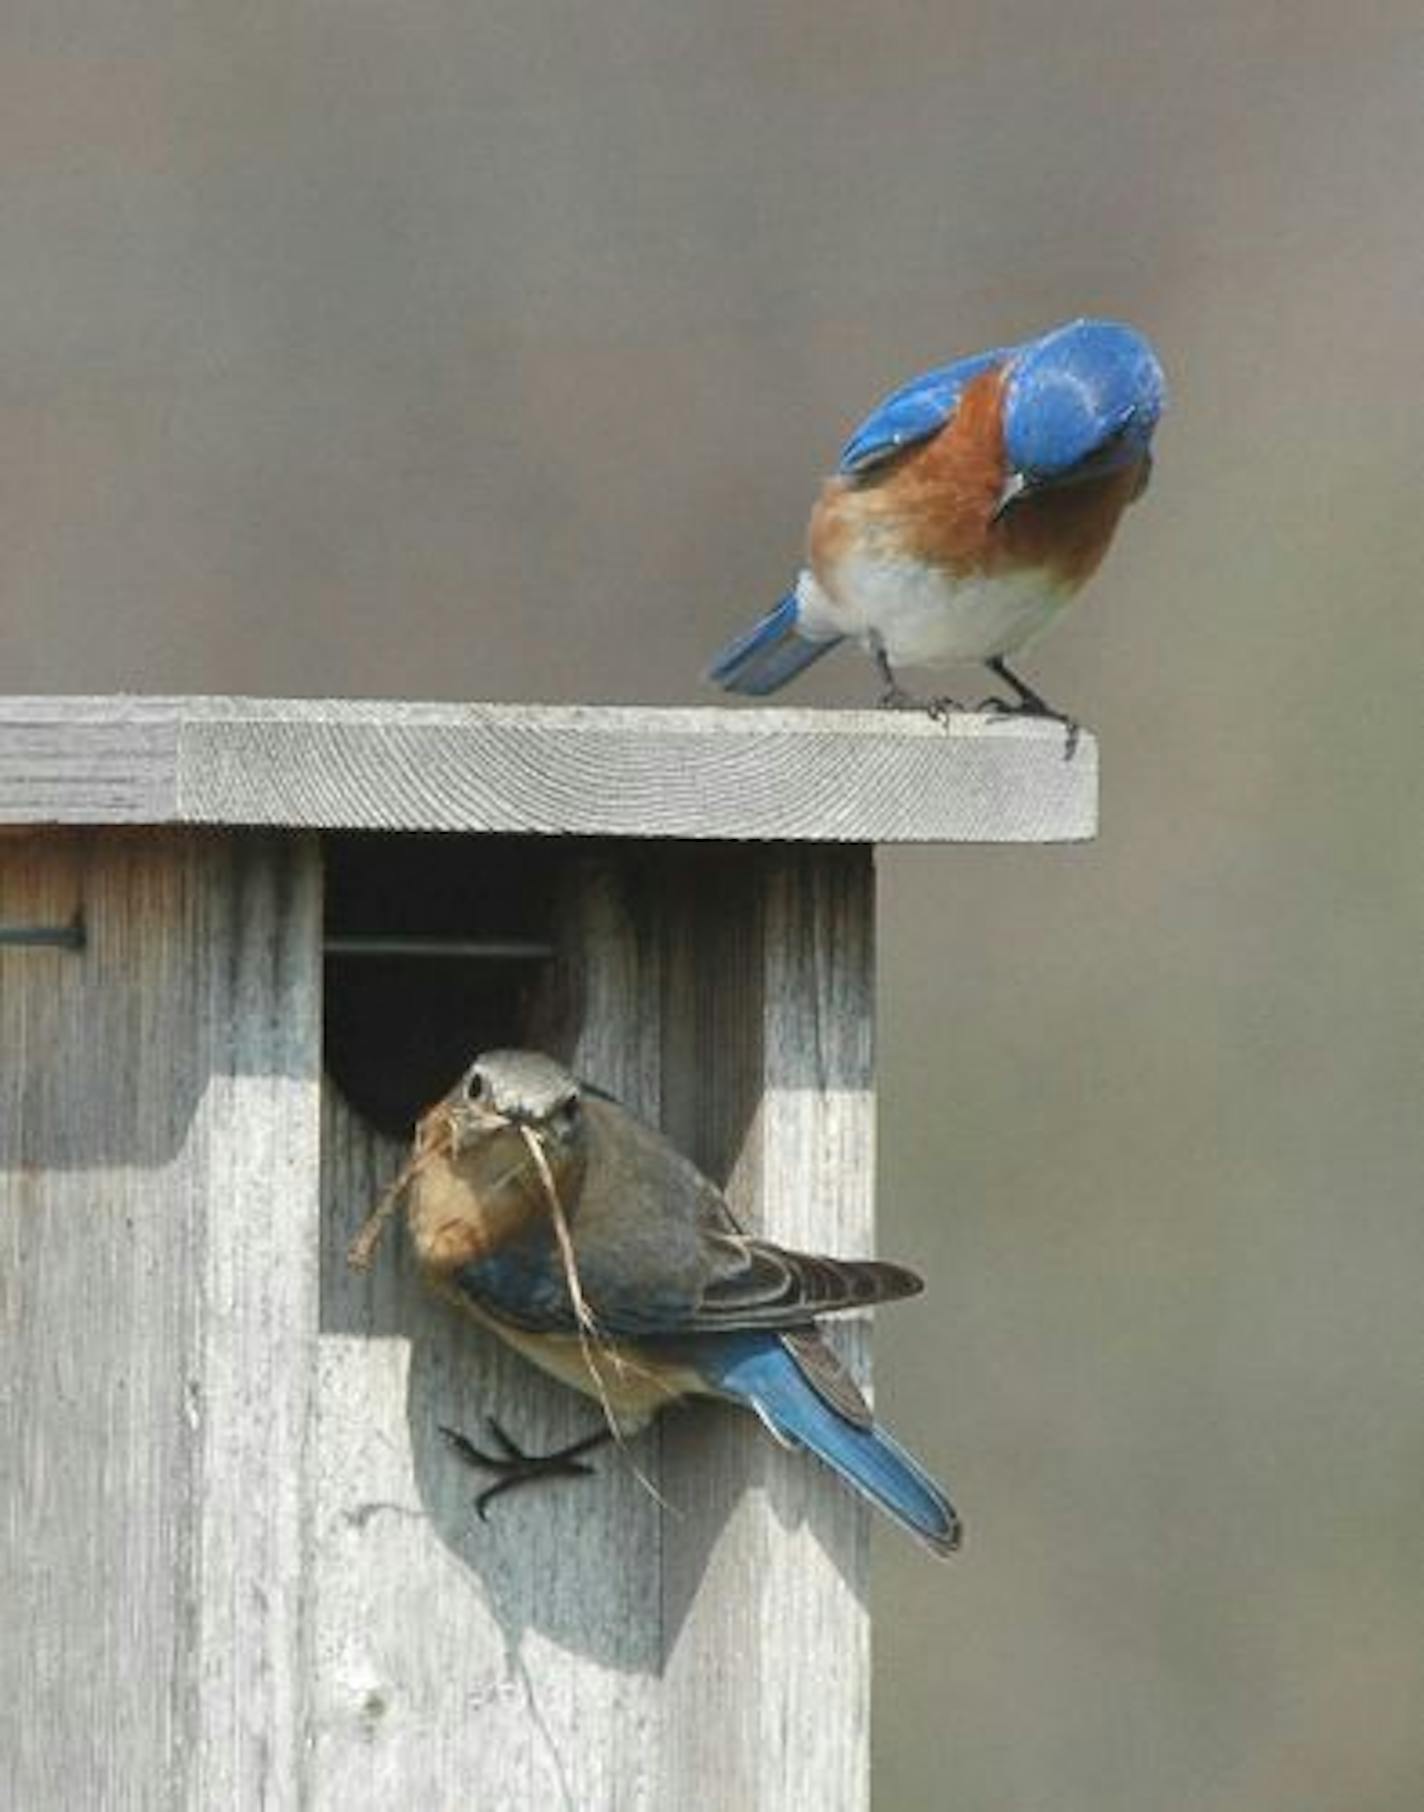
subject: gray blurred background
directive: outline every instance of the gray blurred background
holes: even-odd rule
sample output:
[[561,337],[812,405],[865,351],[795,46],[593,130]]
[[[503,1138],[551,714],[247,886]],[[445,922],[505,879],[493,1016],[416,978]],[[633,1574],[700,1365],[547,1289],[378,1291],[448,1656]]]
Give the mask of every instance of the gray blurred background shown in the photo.
[[[867,405],[917,368],[1090,311],[1126,316],[1157,340],[1176,393],[1154,483],[1079,609],[1025,664],[1034,681],[1100,731],[1105,771],[1102,840],[1080,850],[896,852],[881,857],[881,1247],[926,1269],[932,1293],[881,1321],[880,1398],[896,1428],[949,1478],[971,1524],[964,1558],[940,1570],[891,1533],[877,1547],[877,1806],[1060,1812],[1415,1812],[1424,1801],[1424,1213],[1420,672],[1424,662],[1424,27],[1416,0],[752,5],[669,0],[544,5],[512,0],[8,0],[0,50],[0,691],[188,691],[693,702],[704,658],[787,580],[815,482]],[[873,676],[850,654],[817,668],[789,702],[866,703]]]

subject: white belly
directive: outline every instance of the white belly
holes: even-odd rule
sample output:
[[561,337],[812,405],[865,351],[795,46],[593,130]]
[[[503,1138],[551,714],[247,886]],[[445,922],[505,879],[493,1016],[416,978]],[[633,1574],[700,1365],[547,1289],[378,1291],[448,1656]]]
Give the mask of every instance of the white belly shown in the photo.
[[844,633],[868,645],[878,636],[891,666],[934,666],[977,661],[1016,650],[1046,626],[1070,598],[1071,590],[1045,572],[1020,572],[1005,576],[955,579],[939,569],[911,559],[868,559],[853,557],[839,563],[823,588],[809,571],[802,571],[796,588],[803,623],[812,634]]

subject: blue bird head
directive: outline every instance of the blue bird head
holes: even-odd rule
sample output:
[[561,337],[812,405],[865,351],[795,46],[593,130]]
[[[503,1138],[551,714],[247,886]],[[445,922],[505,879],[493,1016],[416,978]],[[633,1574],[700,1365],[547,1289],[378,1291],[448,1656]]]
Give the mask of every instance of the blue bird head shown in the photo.
[[1004,504],[1019,495],[1115,472],[1144,458],[1167,397],[1162,369],[1148,341],[1125,325],[1105,320],[1079,319],[1060,327],[1024,347],[1011,364],[1003,401],[1005,454],[1010,469]]

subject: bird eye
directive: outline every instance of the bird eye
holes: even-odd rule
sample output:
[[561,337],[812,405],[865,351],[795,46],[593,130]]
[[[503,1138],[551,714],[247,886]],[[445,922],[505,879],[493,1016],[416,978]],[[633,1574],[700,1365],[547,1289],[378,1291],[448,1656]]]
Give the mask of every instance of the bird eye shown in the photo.
[[465,1087],[465,1094],[467,1099],[473,1103],[484,1098],[487,1093],[486,1079],[480,1070],[476,1068],[471,1070],[466,1080]]

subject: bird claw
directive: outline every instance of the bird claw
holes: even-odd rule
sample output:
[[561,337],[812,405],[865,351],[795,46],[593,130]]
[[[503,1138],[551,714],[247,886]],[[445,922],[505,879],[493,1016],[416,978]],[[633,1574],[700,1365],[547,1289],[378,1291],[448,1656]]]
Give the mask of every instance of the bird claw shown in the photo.
[[928,700],[921,700],[901,687],[897,680],[882,641],[873,631],[869,642],[871,653],[886,686],[878,702],[880,709],[904,711],[922,711],[941,727],[947,724],[952,713],[963,708],[952,698],[943,696]]
[[440,1432],[457,1455],[469,1466],[497,1474],[496,1482],[476,1495],[474,1506],[481,1521],[486,1521],[488,1505],[496,1498],[509,1490],[547,1478],[589,1476],[594,1468],[576,1456],[609,1437],[604,1429],[546,1455],[527,1454],[507,1433],[494,1416],[486,1416],[486,1424],[491,1438],[501,1451],[498,1455],[487,1453],[476,1447],[463,1433],[440,1424]]
[[1064,761],[1070,761],[1076,752],[1081,733],[1081,726],[1078,721],[1056,710],[1035,695],[1031,698],[1011,701],[991,694],[980,701],[974,709],[979,713],[992,716],[1028,718],[1060,723],[1065,729]]
[[1073,719],[1055,709],[1007,666],[1002,657],[991,657],[985,663],[988,669],[1016,694],[1012,702],[994,694],[980,703],[979,710],[988,714],[1031,717],[1058,722],[1065,727],[1064,761],[1072,760],[1080,735],[1080,725]]
[[941,696],[929,699],[919,699],[897,685],[892,685],[882,695],[879,701],[879,709],[922,712],[934,722],[942,726],[947,724],[953,714],[965,709],[959,702],[949,696]]

